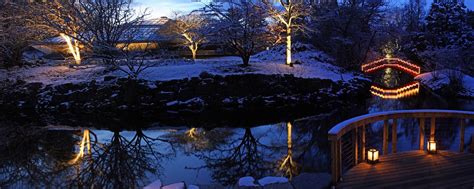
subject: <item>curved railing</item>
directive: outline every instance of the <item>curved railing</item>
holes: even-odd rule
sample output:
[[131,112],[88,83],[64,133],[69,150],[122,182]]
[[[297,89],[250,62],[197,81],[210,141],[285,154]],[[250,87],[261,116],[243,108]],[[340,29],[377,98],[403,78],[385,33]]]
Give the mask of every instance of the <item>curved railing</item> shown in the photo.
[[366,73],[369,73],[383,68],[390,67],[397,68],[406,72],[414,76],[418,76],[421,72],[421,68],[417,65],[408,62],[398,58],[387,58],[387,57],[381,59],[364,64],[361,66],[361,70]]
[[[350,157],[349,163],[350,161],[355,165],[366,160],[366,126],[376,122],[383,121],[383,135],[382,154],[388,154],[389,132],[388,128],[391,120],[392,130],[392,153],[397,153],[397,120],[404,118],[415,118],[419,119],[419,150],[423,150],[425,141],[425,123],[427,119],[430,119],[430,140],[434,140],[435,135],[436,121],[437,118],[452,118],[459,119],[461,128],[460,147],[460,152],[464,151],[464,136],[466,119],[474,119],[474,112],[470,111],[444,110],[426,109],[422,109],[418,110],[404,110],[381,112],[359,116],[342,122],[333,127],[328,133],[328,137],[331,144],[331,172],[333,184],[336,184],[341,178],[343,171],[343,164],[349,161],[343,161],[342,154],[348,152],[353,155],[343,157]],[[343,149],[342,139],[351,139],[350,150]],[[353,134],[349,137],[345,137],[349,134]]]

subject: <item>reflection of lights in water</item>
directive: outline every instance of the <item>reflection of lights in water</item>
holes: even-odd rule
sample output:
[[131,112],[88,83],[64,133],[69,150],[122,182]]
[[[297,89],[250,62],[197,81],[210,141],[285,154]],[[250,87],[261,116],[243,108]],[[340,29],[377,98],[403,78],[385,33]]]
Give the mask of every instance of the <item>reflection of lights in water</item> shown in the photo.
[[298,171],[297,164],[293,161],[292,148],[292,125],[289,121],[287,124],[287,146],[288,148],[287,155],[284,157],[279,166],[279,170],[285,172],[283,173],[291,179],[292,179],[293,175],[296,175]]
[[392,68],[389,67],[384,70],[383,81],[384,85],[387,86],[397,86],[397,75]]
[[77,162],[80,159],[84,157],[84,151],[87,146],[88,155],[89,154],[91,154],[91,149],[90,136],[90,132],[87,128],[86,130],[84,130],[83,136],[80,145],[80,150],[78,154],[76,156],[70,163],[73,164]]
[[398,99],[407,97],[415,95],[419,93],[420,87],[420,83],[418,82],[414,82],[396,89],[383,89],[383,88],[372,85],[370,91],[372,94],[380,97],[386,99]]
[[412,64],[408,62],[398,58],[387,58],[387,57],[382,59],[367,63],[368,64],[363,64],[361,68],[363,72],[368,73],[384,68],[388,67],[392,67],[397,68],[406,72],[414,76],[418,76],[421,72],[421,68],[418,66],[414,64]]

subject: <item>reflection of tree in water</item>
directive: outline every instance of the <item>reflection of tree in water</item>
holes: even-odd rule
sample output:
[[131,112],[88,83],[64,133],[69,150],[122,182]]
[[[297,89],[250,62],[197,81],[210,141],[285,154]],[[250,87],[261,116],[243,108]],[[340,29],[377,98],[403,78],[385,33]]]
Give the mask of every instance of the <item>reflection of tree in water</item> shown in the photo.
[[286,125],[287,129],[287,153],[282,160],[278,162],[279,167],[279,171],[283,172],[283,174],[291,180],[294,176],[298,174],[298,172],[299,168],[297,164],[293,159],[293,150],[292,135],[293,127],[292,125],[289,121]]
[[72,152],[73,146],[75,142],[72,136],[73,132],[63,131],[49,131],[39,128],[33,128],[27,127],[14,126],[10,127],[5,127],[0,129],[0,162],[0,188],[18,187],[19,188],[57,186],[63,182],[55,178],[57,174],[62,172],[65,168],[62,162],[67,162]]
[[144,179],[147,172],[158,176],[160,167],[159,164],[161,160],[173,154],[174,153],[162,153],[157,151],[154,147],[157,142],[168,142],[158,138],[152,138],[145,135],[142,130],[137,130],[135,136],[129,139],[121,135],[119,131],[113,131],[113,135],[109,143],[100,144],[92,142],[92,153],[86,156],[75,165],[77,173],[72,176],[71,186],[107,188],[133,188],[145,185],[148,181]]
[[188,155],[200,151],[218,148],[220,146],[226,143],[226,140],[233,134],[232,130],[223,128],[217,128],[209,130],[206,130],[202,128],[191,128],[184,132],[185,133],[179,132],[171,133],[165,136],[168,140],[173,141],[173,143],[177,147],[183,148],[186,155]]
[[245,131],[242,137],[234,140],[227,140],[225,145],[221,145],[207,151],[200,152],[196,155],[204,160],[207,164],[205,167],[211,170],[213,179],[224,185],[232,185],[236,183],[239,178],[246,176],[252,176],[255,178],[261,178],[268,169],[264,161],[262,152],[260,152],[258,140],[254,137],[250,128],[245,128]]

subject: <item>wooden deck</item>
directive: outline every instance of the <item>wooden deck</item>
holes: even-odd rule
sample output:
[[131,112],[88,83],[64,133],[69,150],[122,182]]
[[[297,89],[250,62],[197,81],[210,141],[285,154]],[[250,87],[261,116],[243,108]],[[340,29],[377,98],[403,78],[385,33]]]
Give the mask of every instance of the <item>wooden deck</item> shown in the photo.
[[338,188],[375,188],[379,189],[386,188],[400,188],[404,189],[409,188],[463,188],[474,189],[474,154],[442,151],[434,155],[430,155],[422,151],[412,151],[387,155],[380,158],[380,163],[373,165],[362,163],[354,167],[345,173],[343,177],[343,181],[338,184]]

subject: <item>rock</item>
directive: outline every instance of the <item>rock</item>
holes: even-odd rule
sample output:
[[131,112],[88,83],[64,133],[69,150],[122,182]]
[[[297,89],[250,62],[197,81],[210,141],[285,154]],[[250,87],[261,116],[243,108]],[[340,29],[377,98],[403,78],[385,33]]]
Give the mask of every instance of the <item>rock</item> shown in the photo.
[[293,189],[293,185],[292,187],[291,183],[287,182],[288,183],[280,183],[270,184],[263,186],[263,189]]
[[212,78],[213,76],[213,75],[207,72],[201,72],[199,76],[199,77],[203,79],[206,78]]
[[105,76],[104,79],[104,81],[109,81],[113,80],[117,78],[116,76]]
[[295,189],[304,189],[308,188],[315,189],[319,189],[328,188],[330,185],[331,179],[331,175],[327,173],[303,173],[293,178],[291,182]]
[[255,179],[253,177],[249,176],[246,177],[243,177],[239,179],[238,184],[239,188],[242,187],[256,187],[259,185],[255,184]]
[[287,183],[290,181],[287,178],[283,177],[275,177],[267,176],[269,177],[265,177],[259,180],[258,179],[258,183],[262,186],[268,185],[270,184]]
[[145,189],[161,189],[162,185],[161,179],[160,181],[159,179],[155,181],[148,185],[143,188]]
[[186,189],[186,186],[184,182],[179,182],[181,183],[176,183],[168,185],[162,187],[162,189]]
[[227,188],[220,184],[211,184],[209,185],[199,185],[199,188],[202,189],[218,189]]

